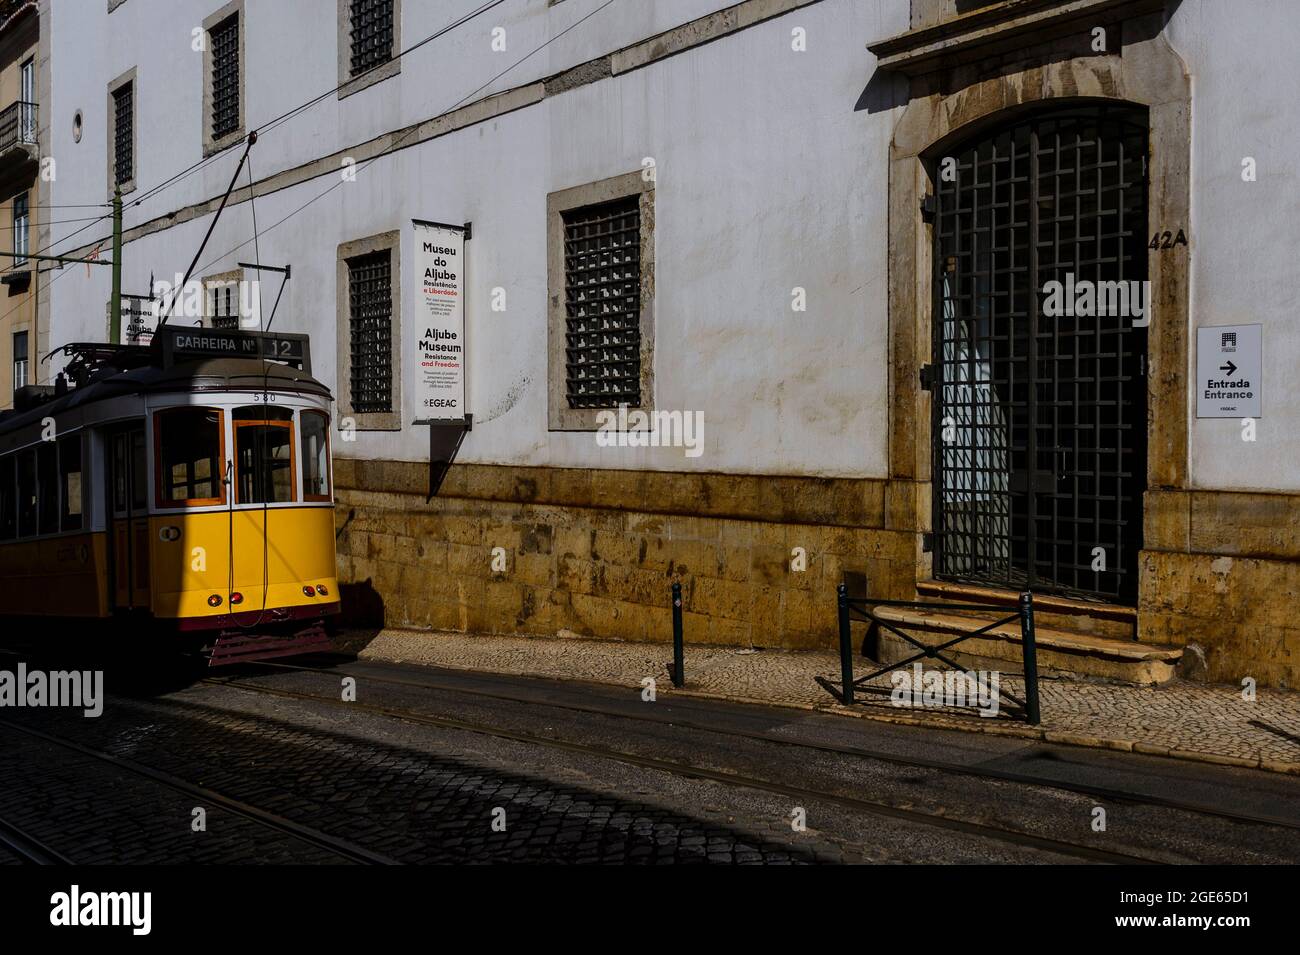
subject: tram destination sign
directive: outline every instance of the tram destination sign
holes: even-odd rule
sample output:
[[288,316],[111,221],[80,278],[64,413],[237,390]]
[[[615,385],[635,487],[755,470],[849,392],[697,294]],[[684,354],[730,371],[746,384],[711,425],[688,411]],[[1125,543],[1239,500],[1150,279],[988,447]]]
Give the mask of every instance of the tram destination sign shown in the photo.
[[161,345],[164,364],[215,358],[269,359],[285,363],[310,373],[310,360],[308,336],[299,334],[274,334],[249,331],[172,326],[165,326],[156,331],[154,337]]
[[1197,418],[1262,418],[1262,324],[1203,327],[1197,330]]

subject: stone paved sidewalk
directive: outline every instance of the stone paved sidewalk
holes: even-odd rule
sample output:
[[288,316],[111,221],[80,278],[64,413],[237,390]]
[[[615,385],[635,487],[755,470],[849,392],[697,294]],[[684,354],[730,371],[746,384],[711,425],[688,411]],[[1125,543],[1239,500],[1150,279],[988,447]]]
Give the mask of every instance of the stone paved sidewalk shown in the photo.
[[[881,720],[1022,737],[1300,774],[1300,692],[1260,689],[1254,702],[1243,700],[1241,687],[1181,682],[1145,687],[1051,679],[1040,681],[1041,726],[1030,727],[1006,718],[985,718],[949,709],[893,707],[887,695],[872,696],[869,703],[848,708],[838,704],[813,680],[817,675],[839,682],[839,665],[836,653],[762,650],[748,653],[725,647],[687,647],[685,689],[673,689],[665,669],[672,647],[662,644],[384,630],[359,651],[360,658],[521,675],[590,681],[639,688],[644,677],[655,677],[657,691],[818,710]],[[1005,678],[1002,688],[1021,697],[1021,682]],[[870,661],[856,659],[859,674]]]

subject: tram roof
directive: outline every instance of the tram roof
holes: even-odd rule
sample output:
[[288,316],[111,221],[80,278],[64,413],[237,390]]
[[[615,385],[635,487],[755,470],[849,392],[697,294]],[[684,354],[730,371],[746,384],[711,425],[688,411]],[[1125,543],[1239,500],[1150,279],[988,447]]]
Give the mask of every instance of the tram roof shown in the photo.
[[0,411],[0,433],[15,430],[40,419],[96,402],[128,395],[185,392],[205,394],[225,392],[255,392],[264,390],[308,394],[331,398],[329,389],[305,371],[271,360],[255,358],[207,358],[164,365],[152,362],[121,370],[109,367],[101,368],[83,385],[40,401],[39,392],[33,405],[20,411]]

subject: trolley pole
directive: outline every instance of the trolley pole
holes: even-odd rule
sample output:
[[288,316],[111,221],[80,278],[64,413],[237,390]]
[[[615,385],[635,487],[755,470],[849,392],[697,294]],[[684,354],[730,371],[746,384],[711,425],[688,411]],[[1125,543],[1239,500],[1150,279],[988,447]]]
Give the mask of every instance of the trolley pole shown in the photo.
[[111,344],[121,344],[121,294],[122,206],[120,184],[115,186],[113,202],[112,272],[112,288],[110,306],[110,332],[109,336]]

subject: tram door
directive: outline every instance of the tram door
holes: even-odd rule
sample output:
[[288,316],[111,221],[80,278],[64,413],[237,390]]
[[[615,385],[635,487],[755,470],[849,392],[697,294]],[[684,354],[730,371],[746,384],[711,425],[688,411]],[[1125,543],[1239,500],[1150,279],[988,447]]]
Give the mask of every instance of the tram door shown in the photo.
[[150,579],[147,474],[147,458],[143,423],[134,423],[110,433],[108,442],[110,523],[114,606],[118,609],[147,609],[150,605]]

